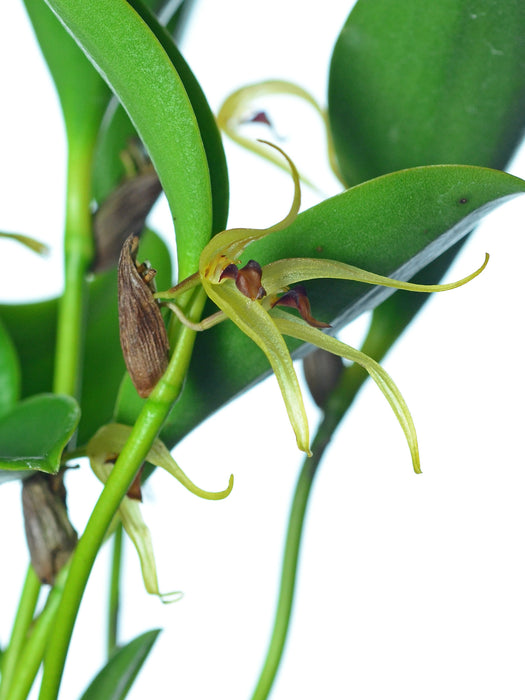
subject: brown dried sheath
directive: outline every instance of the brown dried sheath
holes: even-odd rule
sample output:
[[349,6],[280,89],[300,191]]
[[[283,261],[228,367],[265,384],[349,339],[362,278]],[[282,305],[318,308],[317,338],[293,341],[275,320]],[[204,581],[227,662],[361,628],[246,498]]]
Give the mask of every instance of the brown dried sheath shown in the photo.
[[96,254],[92,268],[92,272],[101,272],[116,266],[123,242],[132,234],[140,234],[144,228],[146,219],[150,211],[162,190],[158,177],[155,172],[151,171],[139,174],[125,181],[109,195],[94,215],[93,228]]
[[69,559],[77,543],[77,533],[69,521],[66,504],[66,492],[63,483],[63,474],[52,475],[40,473],[23,480],[22,499],[26,537],[33,567],[40,581],[47,584],[53,584],[56,576]]
[[136,256],[138,248],[138,236],[132,235],[126,239],[121,252],[118,268],[118,294],[120,341],[126,366],[133,383],[139,395],[144,398],[148,396],[167,368],[169,357],[169,345],[166,331],[158,303],[153,297],[151,289],[141,275],[136,264]]

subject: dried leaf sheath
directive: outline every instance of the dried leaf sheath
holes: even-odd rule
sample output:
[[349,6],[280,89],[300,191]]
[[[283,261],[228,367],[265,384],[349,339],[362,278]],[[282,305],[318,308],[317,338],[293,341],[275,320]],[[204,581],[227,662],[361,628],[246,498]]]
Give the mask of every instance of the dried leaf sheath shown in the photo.
[[150,283],[156,271],[147,268],[143,265],[137,266],[136,261],[138,246],[138,236],[131,235],[124,243],[118,264],[118,293],[120,340],[126,366],[135,387],[141,397],[147,398],[167,367],[169,358],[169,345],[166,331],[158,304],[153,297]]
[[63,473],[53,475],[38,473],[24,480],[22,487],[22,500],[26,537],[33,567],[41,582],[52,585],[56,576],[69,559],[77,543],[77,533],[69,521],[66,503],[66,492],[63,481]]

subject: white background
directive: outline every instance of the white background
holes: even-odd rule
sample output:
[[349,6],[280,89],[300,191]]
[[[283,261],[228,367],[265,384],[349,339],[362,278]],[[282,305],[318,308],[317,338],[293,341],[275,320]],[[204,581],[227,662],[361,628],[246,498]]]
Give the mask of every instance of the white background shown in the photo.
[[[447,278],[458,279],[479,265],[486,250],[492,255],[487,271],[467,287],[431,298],[423,313],[384,362],[410,406],[419,433],[423,476],[414,476],[402,432],[380,392],[370,382],[335,437],[316,482],[308,514],[296,606],[289,641],[272,699],[317,698],[373,700],[396,696],[412,699],[523,698],[525,687],[525,529],[523,449],[523,226],[525,202],[518,199],[491,215],[470,241]],[[144,593],[134,551],[127,551],[121,634],[123,642],[153,626],[165,629],[129,697],[244,700],[250,697],[271,628],[287,512],[301,461],[273,377],[215,416],[174,450],[175,458],[197,483],[208,489],[223,488],[232,470],[236,479],[233,495],[220,504],[199,501],[166,475],[157,473],[146,488],[144,512],[153,534],[162,589],[185,591],[184,600],[167,607]],[[53,254],[43,260],[3,240],[1,300],[34,298],[60,292],[65,149],[60,116],[54,93],[18,0],[6,0],[0,8],[0,154],[0,230],[29,233],[49,243]],[[324,4],[269,0],[263,3],[198,1],[184,52],[215,110],[229,93],[244,83],[271,78],[295,80],[324,103],[330,50],[352,3],[344,0]],[[231,170],[231,225],[264,226],[276,220],[288,209],[291,186],[288,178],[231,143],[225,143]],[[95,567],[79,618],[61,695],[62,700],[76,699],[104,660],[104,619],[108,558],[104,550]],[[0,642],[6,644],[26,565],[17,483],[0,488]],[[296,106],[275,125],[298,164],[331,195],[338,189],[325,164],[321,129],[315,118]],[[70,514],[80,532],[101,488],[86,465],[68,479]],[[161,205],[154,214],[155,224],[170,234],[166,207]],[[343,335],[350,342],[357,342],[365,325],[362,320]],[[510,171],[525,177],[525,157],[515,160]],[[308,404],[313,428],[317,410]],[[316,201],[305,189],[305,205]]]

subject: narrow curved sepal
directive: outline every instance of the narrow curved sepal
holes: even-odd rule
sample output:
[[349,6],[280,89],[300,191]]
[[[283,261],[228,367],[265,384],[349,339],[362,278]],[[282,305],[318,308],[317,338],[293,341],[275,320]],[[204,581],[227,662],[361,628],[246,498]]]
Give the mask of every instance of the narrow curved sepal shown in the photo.
[[[159,588],[153,545],[150,532],[143,518],[139,501],[125,496],[119,508],[119,513],[124,529],[132,541],[139,557],[144,584],[148,593],[159,596],[163,602],[174,602],[182,596],[178,591],[162,593]],[[105,484],[113,467],[113,460],[122,450],[132,431],[130,426],[114,423],[101,427],[89,442],[86,451],[92,468],[97,477]],[[194,485],[178,466],[166,447],[160,440],[156,439],[146,457],[147,461],[166,470],[195,495],[211,500],[217,500],[227,497],[233,487],[233,476],[230,477],[229,486],[222,492],[207,492]]]
[[407,405],[395,383],[385,370],[374,360],[365,354],[314,328],[284,312],[279,311],[275,323],[278,329],[284,334],[314,345],[362,366],[376,383],[391,406],[404,432],[411,453],[413,468],[416,473],[421,473],[419,451],[415,427]]
[[419,284],[398,280],[373,273],[338,261],[307,258],[301,258],[285,259],[270,263],[263,268],[263,281],[268,294],[277,293],[289,285],[313,279],[338,279],[361,282],[368,284],[415,292],[432,293],[453,290],[468,283],[480,274],[488,264],[489,256],[487,253],[481,266],[472,273],[465,277],[452,283],[440,284]]
[[213,283],[218,283],[221,273],[228,264],[237,262],[241,254],[248,245],[288,226],[294,221],[300,209],[301,197],[299,174],[294,164],[284,151],[277,146],[265,141],[261,141],[281,153],[288,163],[290,167],[294,185],[294,195],[289,212],[282,220],[270,227],[262,229],[241,228],[225,230],[215,235],[204,248],[200,257],[199,270],[201,277],[205,277]]
[[[218,492],[207,491],[196,486],[179,467],[162,441],[156,439],[146,457],[146,461],[167,471],[179,481],[191,493],[207,500],[222,500],[229,495],[233,487],[233,476],[230,476],[228,488]],[[117,423],[110,423],[100,428],[88,443],[86,452],[91,461],[94,457],[98,462],[109,455],[118,455],[122,450],[132,431],[132,427]]]
[[218,285],[211,284],[203,277],[202,284],[208,296],[246,335],[252,339],[265,354],[276,376],[295,435],[299,449],[310,455],[308,421],[298,380],[289,351],[283,338],[270,315],[262,305],[238,292],[231,282]]
[[[281,169],[286,167],[280,158],[260,145],[260,141],[255,140],[243,135],[241,130],[242,124],[246,122],[246,118],[252,109],[255,101],[263,97],[285,95],[298,98],[308,105],[320,116],[327,137],[330,162],[334,169],[335,162],[327,116],[325,111],[310,93],[295,83],[282,80],[267,80],[243,86],[229,95],[218,110],[217,121],[219,128],[235,142],[246,149],[269,161]],[[302,182],[314,190],[318,190],[315,184],[301,173],[300,177]],[[271,123],[266,122],[271,128]]]
[[49,247],[44,243],[32,237],[23,234],[15,233],[0,232],[0,238],[4,238],[9,240],[13,240],[23,245],[27,248],[40,255],[45,255],[49,254]]

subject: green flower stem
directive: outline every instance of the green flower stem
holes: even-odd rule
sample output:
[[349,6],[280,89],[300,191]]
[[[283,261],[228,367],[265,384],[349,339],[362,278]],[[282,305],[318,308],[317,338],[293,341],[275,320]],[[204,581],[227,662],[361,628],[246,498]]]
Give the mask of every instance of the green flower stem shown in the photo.
[[[312,456],[305,459],[296,485],[290,513],[283,557],[279,595],[272,634],[264,663],[255,689],[251,700],[263,700],[268,697],[274,682],[281,660],[288,632],[294,597],[298,562],[306,511],[314,479],[326,449],[337,426],[345,413],[344,401],[338,401],[339,408],[332,412],[326,412],[312,443]],[[362,379],[359,384],[366,379],[366,373],[361,369]]]
[[8,696],[8,700],[26,700],[33,684],[47,647],[48,640],[55,628],[55,619],[68,569],[66,565],[57,577],[54,585],[49,594],[45,607],[34,623],[29,637],[18,660],[15,671],[16,682],[10,687]]
[[[362,385],[368,377],[367,372],[356,364],[352,364],[343,373],[338,384],[330,396],[324,409],[324,415],[312,444],[312,456],[305,459],[297,482],[290,513],[283,557],[279,595],[276,610],[273,629],[266,656],[258,681],[252,696],[252,700],[265,700],[270,694],[281,660],[288,632],[293,605],[298,562],[305,517],[309,498],[316,473],[326,450],[336,429],[355,399]],[[362,351],[379,361],[383,357],[397,336],[385,332],[382,324],[373,322],[363,346]]]
[[107,655],[109,659],[116,649],[118,644],[118,630],[120,599],[120,586],[122,555],[122,535],[123,531],[122,524],[118,523],[113,538],[112,560],[110,586],[109,593],[108,628],[107,641]]
[[[72,632],[85,587],[96,556],[113,517],[163,424],[182,387],[184,379],[191,357],[196,332],[182,327],[167,370],[144,405],[136,421],[129,439],[119,457],[92,512],[84,533],[80,539],[71,561],[71,566],[55,621],[54,634],[50,640],[44,664],[44,671],[39,700],[56,700]],[[204,292],[200,288],[192,298],[188,316],[198,321],[205,302]]]
[[29,628],[32,622],[40,591],[40,582],[33,568],[29,566],[26,576],[8,647],[5,651],[2,660],[2,669],[0,689],[0,700],[6,700],[8,696],[15,674],[16,666],[25,643]]
[[84,333],[86,275],[93,256],[93,245],[90,208],[91,178],[91,171],[93,148],[92,140],[79,138],[72,134],[68,139],[67,191],[64,247],[65,261],[65,281],[64,292],[59,303],[56,354],[55,359],[54,389],[55,393],[62,393],[77,397],[81,379],[80,371]]

